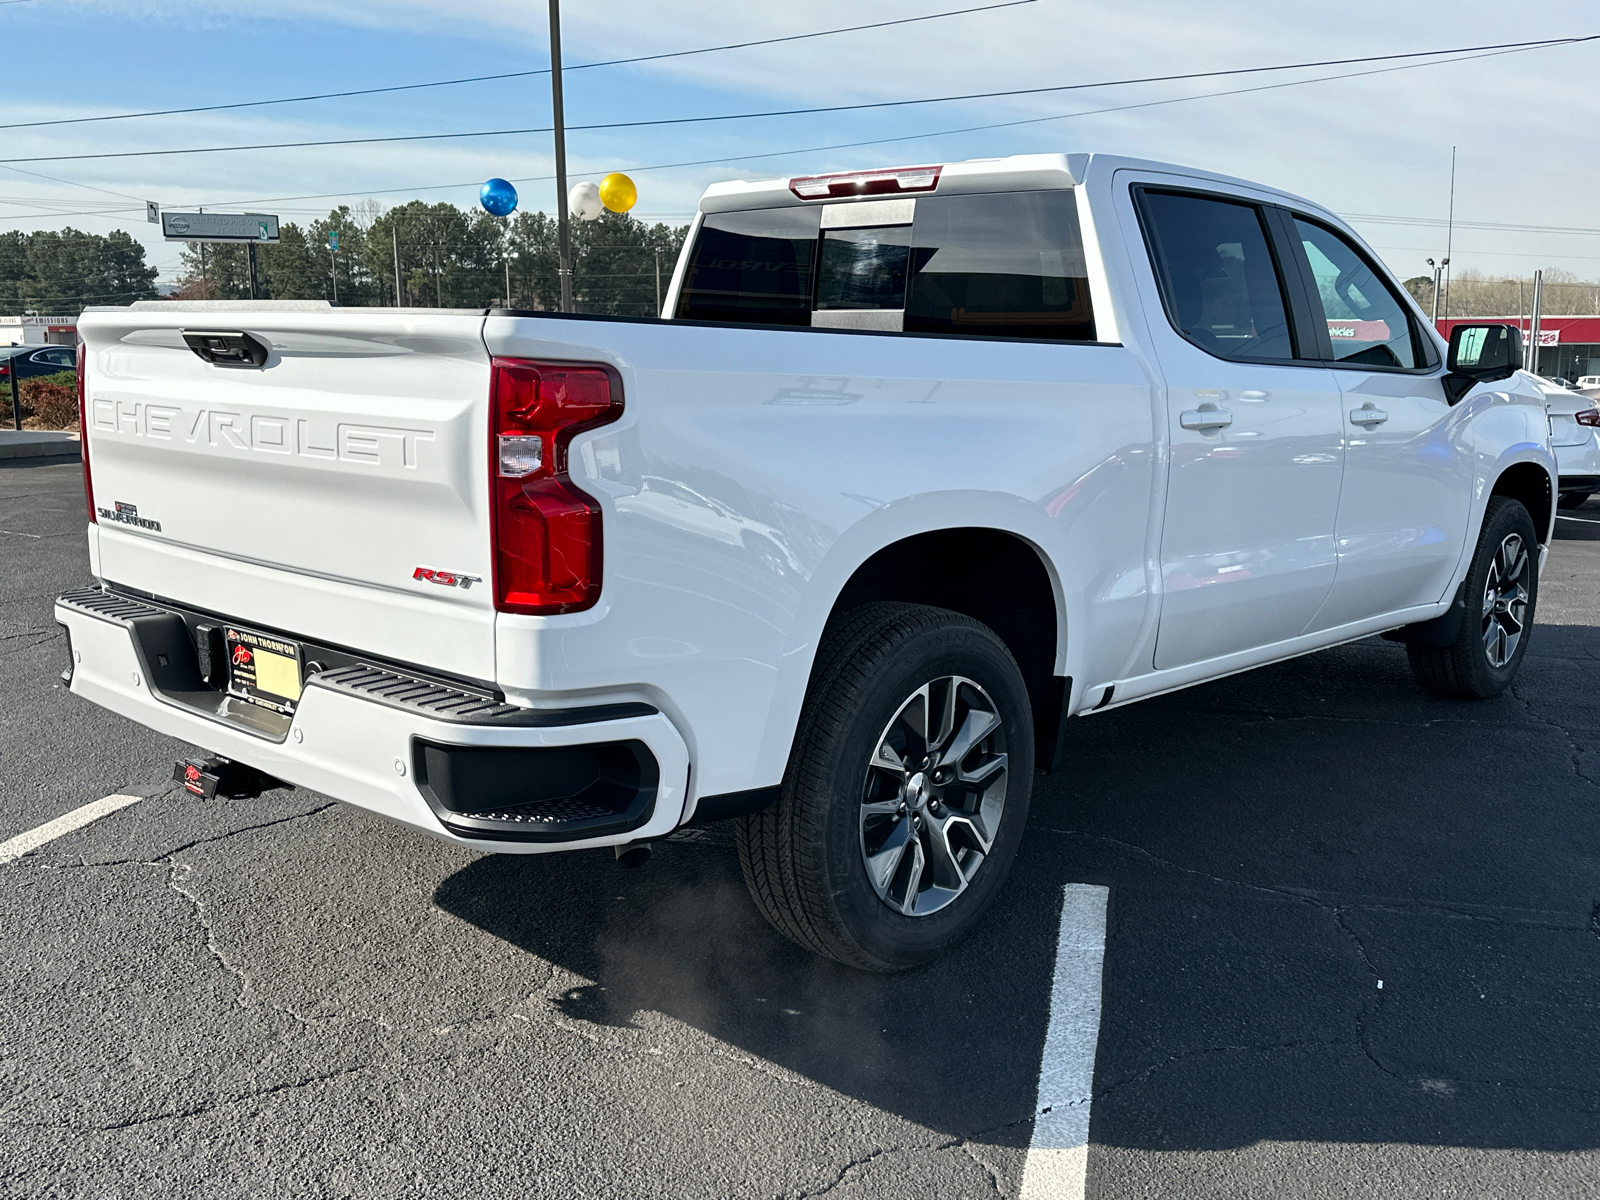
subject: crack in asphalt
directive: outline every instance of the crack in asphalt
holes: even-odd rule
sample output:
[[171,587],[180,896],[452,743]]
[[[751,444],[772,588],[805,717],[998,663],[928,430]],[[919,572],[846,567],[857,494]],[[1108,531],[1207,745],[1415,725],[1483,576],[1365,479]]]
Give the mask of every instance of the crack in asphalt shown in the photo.
[[1520,705],[1528,718],[1541,725],[1554,730],[1561,734],[1567,745],[1572,772],[1575,777],[1593,786],[1600,787],[1600,782],[1584,773],[1581,764],[1581,752],[1576,736],[1570,730],[1558,723],[1536,713],[1531,702],[1522,696],[1514,683],[1507,688],[1507,694]]
[[1344,1048],[1354,1045],[1349,1039],[1305,1039],[1287,1042],[1262,1044],[1231,1044],[1201,1047],[1171,1055],[1134,1075],[1094,1089],[1088,1102],[1103,1099],[1121,1090],[1144,1083],[1152,1076],[1178,1063],[1197,1058],[1228,1053],[1272,1053],[1311,1048]]
[[[807,1200],[828,1194],[846,1182],[850,1175],[880,1158],[890,1155],[924,1151],[941,1151],[959,1147],[964,1144],[964,1139],[952,1138],[923,1145],[912,1145],[879,1147],[867,1154],[851,1160],[838,1169],[837,1175],[830,1183],[819,1189],[794,1193],[791,1200]],[[988,1171],[992,1180],[994,1173]]]
[[[1138,854],[1163,867],[1224,886],[1235,887],[1305,903],[1331,914],[1340,910],[1413,914],[1432,914],[1511,927],[1579,931],[1589,929],[1588,918],[1576,924],[1572,915],[1558,910],[1511,910],[1503,906],[1478,906],[1463,902],[1418,900],[1388,897],[1363,901],[1350,901],[1315,890],[1255,883],[1218,875],[1168,859],[1142,846],[1116,838],[1087,831],[1031,824],[1028,830],[1098,841]],[[1549,914],[1550,920],[1512,920],[1496,914],[1510,911]]]
[[346,1076],[374,1069],[377,1063],[365,1063],[358,1065],[246,1092],[240,1095],[174,1112],[139,1116],[124,1121],[89,1127],[91,1132],[114,1132],[160,1122],[189,1119],[243,1103],[282,1093],[316,1086]]
[[217,945],[214,934],[214,925],[204,901],[181,885],[192,873],[192,865],[173,862],[170,867],[167,884],[168,888],[189,902],[204,933],[207,950],[223,969],[239,981],[240,989],[234,1000],[236,1006],[242,1008],[249,1007],[246,999],[252,988],[250,977],[243,969],[232,964]]
[[1382,979],[1361,938],[1345,919],[1343,908],[1334,908],[1333,913],[1334,922],[1350,939],[1373,980],[1377,981],[1377,1000],[1369,1007],[1364,1002],[1355,1013],[1356,1040],[1362,1051],[1375,1068],[1391,1078],[1400,1079],[1400,1075],[1381,1062],[1372,1046],[1368,1031],[1369,1019],[1375,1017],[1382,1008],[1385,998],[1382,989]]
[[[1047,832],[1105,842],[1139,854],[1164,867],[1229,887],[1236,887],[1303,903],[1329,915],[1335,926],[1351,940],[1364,967],[1375,982],[1383,978],[1360,936],[1345,918],[1349,911],[1438,912],[1446,916],[1488,921],[1498,924],[1538,927],[1589,933],[1600,939],[1600,903],[1596,903],[1584,925],[1500,921],[1486,915],[1459,911],[1444,905],[1425,902],[1399,903],[1327,903],[1316,898],[1315,894],[1227,878],[1179,864],[1138,845],[1108,836],[1043,826]],[[1327,1041],[1306,1040],[1262,1046],[1232,1046],[1208,1047],[1174,1056],[1130,1079],[1093,1092],[1094,1098],[1139,1082],[1172,1063],[1199,1054],[1272,1051],[1310,1046],[1352,1046],[1361,1050],[1373,1067],[1392,1080],[1408,1085],[1416,1081],[1384,1064],[1371,1046],[1369,1024],[1385,1004],[1385,991],[1375,987],[1376,1001],[1362,1001],[1355,1014],[1355,1039]],[[1531,1085],[1490,1078],[1447,1077],[1435,1081],[1455,1085],[1480,1085],[1519,1091],[1549,1093],[1561,1096],[1600,1096],[1600,1090],[1557,1085]]]

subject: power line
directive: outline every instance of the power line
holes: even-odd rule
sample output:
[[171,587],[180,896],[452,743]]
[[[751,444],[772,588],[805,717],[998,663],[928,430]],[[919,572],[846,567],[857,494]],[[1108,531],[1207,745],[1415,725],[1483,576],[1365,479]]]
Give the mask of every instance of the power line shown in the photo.
[[[7,124],[0,125],[0,130],[46,127],[171,115],[180,115],[362,96],[549,75],[549,67],[536,69],[453,79],[244,102]],[[779,37],[563,67],[565,72],[658,61],[890,27],[1031,4],[1037,0],[1005,0],[1003,2],[906,18]]]
[[[1333,81],[1522,52],[1517,48],[1426,63],[1333,75],[1220,92],[1210,92],[1127,105],[903,135],[702,159],[627,167],[633,173],[745,162],[929,139],[1180,103],[1196,100],[1219,98],[1321,82]],[[353,192],[310,194],[252,199],[245,201],[208,201],[205,208],[224,203],[250,205],[314,199],[335,199],[469,188],[477,188],[476,181],[440,185],[420,185]],[[519,184],[550,182],[555,176],[517,177],[510,182]],[[602,173],[597,171],[578,173],[578,177]]]
[[[867,110],[988,99],[1249,74],[1325,66],[1455,55],[1478,57],[1600,40],[1598,34],[1577,37],[1322,61],[1042,87],[808,108],[565,126],[570,131],[602,131]],[[436,134],[421,134],[242,145],[22,157],[0,160],[0,164],[163,156],[259,150],[378,144],[549,133],[552,126]],[[1110,112],[1171,102],[1158,101],[1098,111]],[[1280,87],[1321,80],[1306,80],[1271,86]],[[1430,66],[1438,63],[1411,63],[1409,67]],[[1265,88],[1212,94],[1228,95]],[[1006,124],[1027,124],[1028,120]]]

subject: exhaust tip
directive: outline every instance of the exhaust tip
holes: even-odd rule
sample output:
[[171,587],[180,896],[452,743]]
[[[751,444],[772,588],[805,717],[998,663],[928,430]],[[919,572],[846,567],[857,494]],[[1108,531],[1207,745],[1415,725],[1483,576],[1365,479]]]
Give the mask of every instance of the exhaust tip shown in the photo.
[[618,866],[631,869],[641,867],[649,861],[652,851],[651,845],[645,841],[623,845],[618,845],[614,847],[616,859]]

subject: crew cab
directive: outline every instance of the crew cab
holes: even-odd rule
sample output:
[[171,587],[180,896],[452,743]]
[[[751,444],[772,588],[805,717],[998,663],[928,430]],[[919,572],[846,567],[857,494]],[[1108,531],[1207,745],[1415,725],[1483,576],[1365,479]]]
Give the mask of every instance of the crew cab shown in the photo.
[[1542,396],[1523,373],[1515,327],[1462,325],[1446,344],[1360,238],[1326,208],[1284,192],[1201,170],[1103,155],[1041,155],[716,185],[704,194],[658,320],[512,311],[340,308],[309,302],[151,302],[85,311],[79,326],[91,585],[60,597],[73,693],[208,751],[461,845],[502,854],[612,847],[629,856],[684,824],[733,818],[750,893],[776,930],[861,969],[896,970],[930,959],[980,920],[1016,855],[1036,772],[1060,766],[1063,721],[1376,633],[1401,641],[1423,687],[1451,696],[1490,697],[1509,685],[1526,650],[1555,507],[1556,465]]

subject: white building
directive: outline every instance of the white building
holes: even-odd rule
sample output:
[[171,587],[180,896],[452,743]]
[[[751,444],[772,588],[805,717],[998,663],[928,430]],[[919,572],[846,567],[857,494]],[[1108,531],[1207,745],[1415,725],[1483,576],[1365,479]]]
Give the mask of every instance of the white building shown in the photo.
[[55,316],[28,315],[24,316],[0,316],[0,345],[45,344],[73,345],[76,341],[76,316]]

